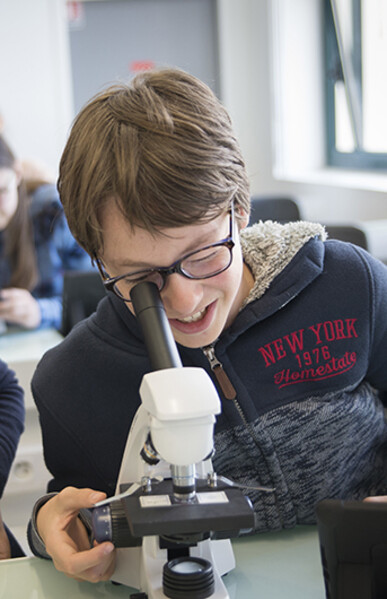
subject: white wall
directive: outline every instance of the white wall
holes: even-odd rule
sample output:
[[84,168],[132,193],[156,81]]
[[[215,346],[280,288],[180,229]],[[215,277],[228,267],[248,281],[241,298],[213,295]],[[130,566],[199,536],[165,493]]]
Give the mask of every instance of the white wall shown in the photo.
[[1,50],[0,73],[0,113],[4,121],[4,133],[15,151],[20,158],[38,158],[56,170],[73,115],[70,59],[65,8],[65,0],[0,0],[0,46]]

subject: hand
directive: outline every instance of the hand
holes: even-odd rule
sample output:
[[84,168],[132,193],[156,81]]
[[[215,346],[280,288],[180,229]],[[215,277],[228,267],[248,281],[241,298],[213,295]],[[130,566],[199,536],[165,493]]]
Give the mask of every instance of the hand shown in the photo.
[[10,559],[11,557],[11,552],[10,543],[6,532],[4,526],[0,513],[0,560],[6,559]]
[[386,503],[387,501],[387,496],[371,496],[364,499],[365,502]]
[[17,324],[29,329],[35,329],[40,325],[41,319],[41,315],[39,305],[35,298],[31,294],[28,290],[16,288],[9,288],[1,290],[0,299],[0,319],[13,324]]
[[115,570],[115,548],[111,542],[95,543],[91,549],[86,529],[78,516],[80,508],[90,508],[97,502],[105,498],[107,494],[87,489],[78,489],[71,487],[67,487],[41,507],[37,516],[37,525],[38,531],[56,568],[70,577],[80,581],[98,582],[104,580],[109,580]]

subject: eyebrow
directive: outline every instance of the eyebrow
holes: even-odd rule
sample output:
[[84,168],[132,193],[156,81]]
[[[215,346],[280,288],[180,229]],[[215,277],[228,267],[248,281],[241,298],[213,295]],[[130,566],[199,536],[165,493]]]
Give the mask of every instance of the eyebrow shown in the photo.
[[111,265],[115,267],[117,269],[126,269],[135,271],[140,270],[146,270],[156,268],[156,266],[152,266],[147,263],[139,261],[134,262],[129,260],[123,259],[122,261],[120,260],[113,260],[111,261]]
[[[153,265],[149,264],[148,262],[134,261],[127,259],[122,259],[124,260],[112,261],[112,265],[119,269],[126,269],[135,271],[156,269],[165,267],[158,263]],[[208,242],[204,238],[202,243],[199,241],[192,245],[191,249],[187,249],[175,260],[171,263],[178,261],[185,256],[190,253],[200,249],[212,243],[216,243],[216,241],[212,242]],[[172,263],[165,265],[167,267]]]
[[[150,265],[149,263],[138,261],[133,261],[129,259],[123,258],[123,260],[112,260],[111,263],[116,269],[124,269],[133,270],[133,272],[144,270],[149,270],[167,267],[172,263],[163,266],[159,264]],[[208,238],[211,232],[206,233],[208,234],[203,234],[200,238],[191,244],[191,247],[186,248],[177,259],[172,262],[173,263],[179,260],[188,254],[189,254],[206,246],[221,240],[224,237],[209,242]],[[217,229],[214,228],[212,233],[217,233]],[[185,238],[182,235],[180,239]],[[173,239],[179,239],[178,237]],[[227,237],[228,231],[226,235]]]

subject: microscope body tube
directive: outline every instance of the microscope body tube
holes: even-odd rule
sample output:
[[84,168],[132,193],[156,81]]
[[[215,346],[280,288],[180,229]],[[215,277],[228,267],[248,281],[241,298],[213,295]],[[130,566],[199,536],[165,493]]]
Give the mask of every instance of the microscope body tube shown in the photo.
[[154,283],[144,281],[136,285],[131,292],[131,298],[136,316],[139,321],[144,337],[146,348],[150,359],[152,370],[158,370],[183,366],[177,348],[164,307],[161,301],[158,288]]
[[[153,370],[160,370],[170,368],[183,367],[176,345],[157,286],[153,283],[147,282],[141,282],[134,287],[131,292],[131,298],[136,316],[140,322],[147,350]],[[175,496],[183,500],[190,500],[195,494],[195,464],[181,467],[170,464]]]

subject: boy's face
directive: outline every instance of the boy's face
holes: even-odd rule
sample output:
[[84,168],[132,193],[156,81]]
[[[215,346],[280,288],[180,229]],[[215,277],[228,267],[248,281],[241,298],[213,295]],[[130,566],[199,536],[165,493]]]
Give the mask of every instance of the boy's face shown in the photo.
[[16,211],[18,203],[18,188],[19,180],[14,170],[10,168],[6,168],[0,167],[0,230],[6,228]]
[[[235,318],[244,299],[253,285],[252,275],[243,262],[237,228],[235,224],[233,258],[230,268],[211,278],[200,280],[189,279],[177,273],[168,276],[161,295],[175,340],[184,346],[194,348],[207,345],[216,340],[224,328],[228,327]],[[230,219],[228,214],[224,214],[209,222],[176,228],[163,229],[163,235],[152,235],[144,229],[136,227],[132,230],[113,200],[106,205],[101,215],[104,244],[103,253],[99,256],[110,278],[143,269],[167,267],[190,252],[224,239],[229,233]],[[242,226],[246,226],[248,218],[246,214]],[[127,303],[128,309],[133,312],[132,304]]]

